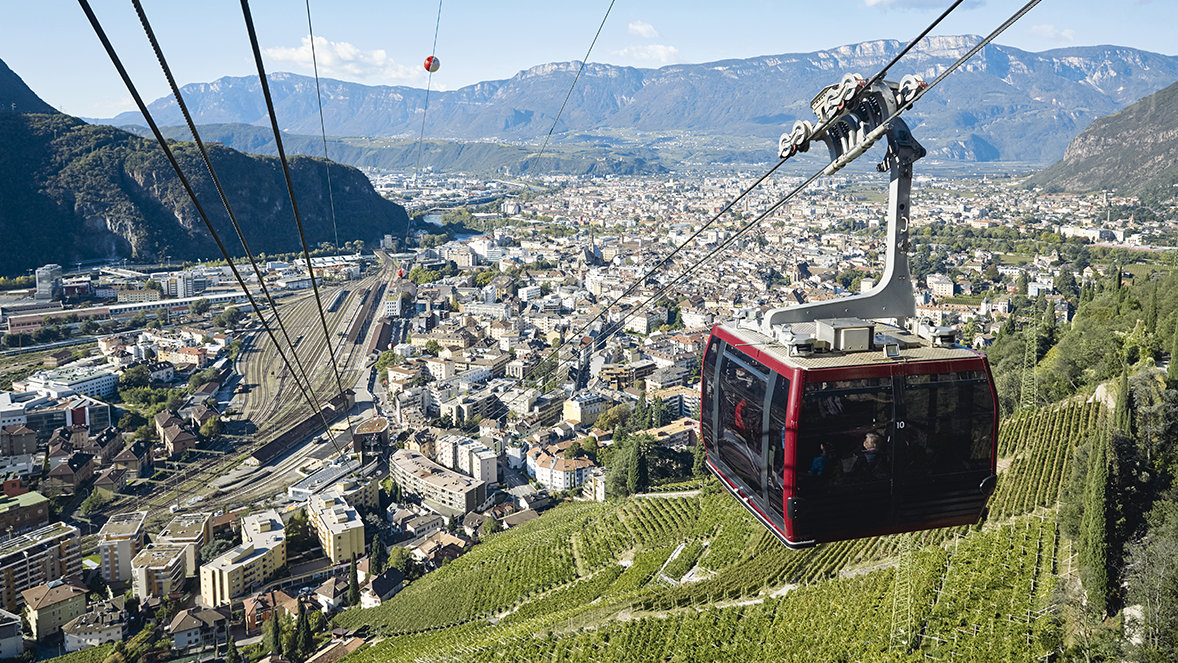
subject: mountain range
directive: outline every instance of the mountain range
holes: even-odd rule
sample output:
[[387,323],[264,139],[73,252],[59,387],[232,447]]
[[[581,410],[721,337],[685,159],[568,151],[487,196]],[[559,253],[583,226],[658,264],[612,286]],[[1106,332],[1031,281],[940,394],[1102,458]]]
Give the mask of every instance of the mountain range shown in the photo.
[[[933,158],[981,161],[1013,161],[1047,164],[1061,157],[1068,142],[1095,118],[1114,112],[1178,79],[1178,57],[1117,46],[1072,47],[1035,53],[1003,45],[990,45],[950,77],[911,113],[911,123]],[[723,136],[765,142],[764,161],[774,158],[775,138],[797,119],[814,119],[808,103],[817,92],[849,72],[871,75],[905,45],[897,40],[877,40],[808,53],[795,53],[648,69],[588,63],[556,127],[557,142],[624,134]],[[534,142],[546,135],[580,65],[579,61],[535,66],[510,78],[430,93],[426,132],[428,138],[464,141]],[[421,126],[426,90],[403,86],[375,86],[323,78],[324,119],[328,133],[335,136],[416,138]],[[182,90],[198,124],[267,124],[266,113],[256,77],[225,77],[212,82],[187,84]],[[285,131],[312,136],[320,132],[313,78],[289,73],[273,73],[270,81],[280,122]],[[975,35],[928,37],[890,73],[895,79],[912,72],[930,80],[979,40]],[[160,124],[183,123],[174,101],[163,97],[149,106]],[[117,125],[143,123],[135,112],[102,121]]]
[[[67,263],[96,258],[157,258],[167,255],[184,261],[216,257],[219,251],[157,143],[109,126],[96,126],[54,111],[5,65],[0,62],[0,110],[0,141],[0,237],[0,275],[20,274],[46,263]],[[340,240],[372,240],[385,233],[403,234],[408,219],[404,209],[378,195],[367,178],[355,168],[305,157],[293,157],[290,166],[307,239],[312,245],[335,238],[325,173],[330,168]],[[253,253],[298,251],[300,244],[279,160],[273,157],[248,155],[220,145],[210,145],[211,157]],[[231,254],[244,255],[199,154],[193,143],[173,143],[172,149]]]

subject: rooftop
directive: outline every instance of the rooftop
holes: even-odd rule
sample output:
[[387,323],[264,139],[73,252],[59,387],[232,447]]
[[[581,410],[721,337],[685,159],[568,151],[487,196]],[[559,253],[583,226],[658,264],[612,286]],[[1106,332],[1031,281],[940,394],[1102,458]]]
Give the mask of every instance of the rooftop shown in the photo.
[[411,475],[441,490],[452,492],[466,492],[475,488],[483,482],[447,469],[435,463],[419,453],[405,449],[400,449],[390,457],[390,464]]
[[32,491],[15,496],[0,495],[0,513],[19,508],[25,508],[34,506],[48,502],[47,498],[37,491]]
[[9,539],[0,544],[0,559],[10,555],[17,554],[29,548],[57,538],[73,536],[80,537],[79,529],[59,521],[33,531]]
[[128,537],[142,533],[144,521],[147,515],[146,511],[114,514],[103,526],[99,534],[101,539],[105,540]]
[[356,528],[363,528],[363,524],[358,513],[340,496],[332,494],[311,497],[308,506],[312,513],[313,517],[320,521],[332,535],[340,534]]
[[160,538],[175,541],[185,541],[197,539],[203,537],[212,517],[211,513],[190,513],[177,516],[168,524],[160,534]]
[[142,550],[133,558],[131,563],[133,568],[165,568],[173,564],[178,558],[182,562],[186,553],[187,546],[183,545],[157,545]]
[[388,420],[383,417],[377,416],[363,422],[357,427],[355,432],[359,435],[380,433],[388,430],[389,426]]

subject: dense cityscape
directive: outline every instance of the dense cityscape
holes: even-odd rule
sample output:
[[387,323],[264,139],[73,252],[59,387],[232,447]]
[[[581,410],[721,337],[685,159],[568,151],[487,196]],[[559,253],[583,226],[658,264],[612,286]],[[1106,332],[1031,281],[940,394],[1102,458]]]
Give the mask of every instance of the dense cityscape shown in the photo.
[[[272,609],[328,616],[345,605],[378,606],[408,581],[460,557],[488,534],[522,525],[565,499],[603,501],[665,484],[700,481],[698,365],[712,324],[750,317],[770,307],[839,297],[869,289],[882,270],[880,178],[865,175],[831,178],[765,219],[763,228],[647,306],[645,301],[797,183],[797,177],[772,181],[691,243],[661,272],[654,267],[742,190],[749,174],[724,176],[550,178],[540,187],[507,192],[491,203],[435,211],[412,239],[428,248],[400,249],[406,238],[386,235],[378,247],[311,259],[320,298],[336,331],[329,356],[315,318],[310,276],[299,259],[265,261],[263,275],[298,349],[320,353],[306,370],[313,384],[331,387],[325,357],[334,356],[350,390],[315,412],[301,400],[227,267],[214,263],[152,268],[121,264],[91,268],[47,265],[35,271],[30,287],[3,295],[5,391],[0,392],[8,531],[0,561],[6,614],[25,612],[35,641],[63,635],[65,652],[121,640],[144,617],[159,620],[179,652],[236,638],[236,647],[259,641]],[[1161,216],[1135,218],[1136,199],[1046,194],[1011,178],[921,178],[914,193],[918,317],[956,329],[963,344],[986,349],[1016,313],[1011,300],[1045,300],[1060,326],[1071,321],[1075,292],[1107,275],[1107,265],[1073,256],[1103,249],[1142,248],[1169,231]],[[497,186],[475,178],[448,178],[423,185],[467,200]],[[960,229],[951,241],[925,230]]]

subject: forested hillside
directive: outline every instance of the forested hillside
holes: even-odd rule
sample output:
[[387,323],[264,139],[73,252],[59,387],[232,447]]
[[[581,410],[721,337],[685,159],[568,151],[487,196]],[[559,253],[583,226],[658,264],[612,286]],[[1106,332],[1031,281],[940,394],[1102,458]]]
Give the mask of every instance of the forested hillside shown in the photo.
[[[94,258],[171,258],[192,260],[219,257],[216,246],[156,142],[111,127],[90,125],[68,115],[4,113],[0,117],[0,168],[6,175],[0,181],[0,229],[8,247],[21,247],[20,252],[5,252],[0,263],[0,274],[19,274],[46,263],[61,263]],[[308,242],[313,245],[335,239],[325,169],[329,166],[340,240],[371,240],[385,233],[402,234],[408,219],[403,208],[380,197],[363,174],[351,167],[300,156],[289,161]],[[248,155],[216,145],[210,147],[213,161],[253,251],[270,253],[297,250],[299,241],[278,158]],[[233,230],[194,144],[178,142],[172,147],[211,219],[230,247]]]

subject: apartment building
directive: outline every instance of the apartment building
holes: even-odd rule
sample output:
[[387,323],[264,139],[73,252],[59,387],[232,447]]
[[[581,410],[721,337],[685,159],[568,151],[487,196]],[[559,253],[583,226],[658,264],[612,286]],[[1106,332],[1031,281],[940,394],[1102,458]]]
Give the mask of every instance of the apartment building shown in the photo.
[[82,570],[80,550],[80,530],[60,521],[25,534],[13,537],[0,544],[0,597],[6,610],[19,611],[24,604],[22,591],[68,575],[80,574]]
[[91,606],[85,613],[77,617],[62,627],[64,638],[64,647],[66,652],[74,652],[88,648],[121,641],[126,637],[127,615],[124,609],[124,597],[117,597]]
[[438,462],[447,468],[457,470],[489,485],[497,485],[498,475],[498,456],[484,444],[466,436],[456,435],[447,435],[437,440],[436,445]]
[[26,589],[21,593],[26,607],[25,614],[34,640],[40,641],[59,633],[63,626],[86,612],[87,589],[83,586],[58,579]]
[[584,392],[571,397],[563,403],[563,420],[590,427],[607,408],[608,403],[601,395],[594,392]]
[[419,453],[401,448],[390,457],[390,469],[393,479],[406,491],[422,496],[427,506],[433,509],[458,514],[465,514],[478,508],[486,499],[486,486],[484,482],[447,469],[435,463]]
[[147,515],[147,511],[114,514],[100,530],[97,547],[100,557],[100,571],[104,579],[109,583],[130,581],[132,576],[131,569],[131,561],[144,546],[144,521]]
[[314,495],[309,499],[307,507],[308,519],[315,530],[324,553],[335,564],[358,558],[365,553],[364,538],[364,525],[358,513],[339,495],[334,492],[322,495]]
[[150,597],[165,597],[170,594],[182,591],[186,577],[186,551],[189,546],[165,544],[148,547],[140,551],[132,561],[132,594],[141,600]]
[[185,575],[194,576],[197,572],[197,564],[200,548],[212,541],[212,513],[191,513],[177,516],[162,530],[158,537],[158,542],[185,547]]
[[277,571],[286,566],[286,549],[284,523],[276,510],[271,509],[242,518],[242,544],[222,554],[200,568],[200,585],[202,601],[207,606],[217,606],[230,604],[234,598],[247,594],[273,577]]

